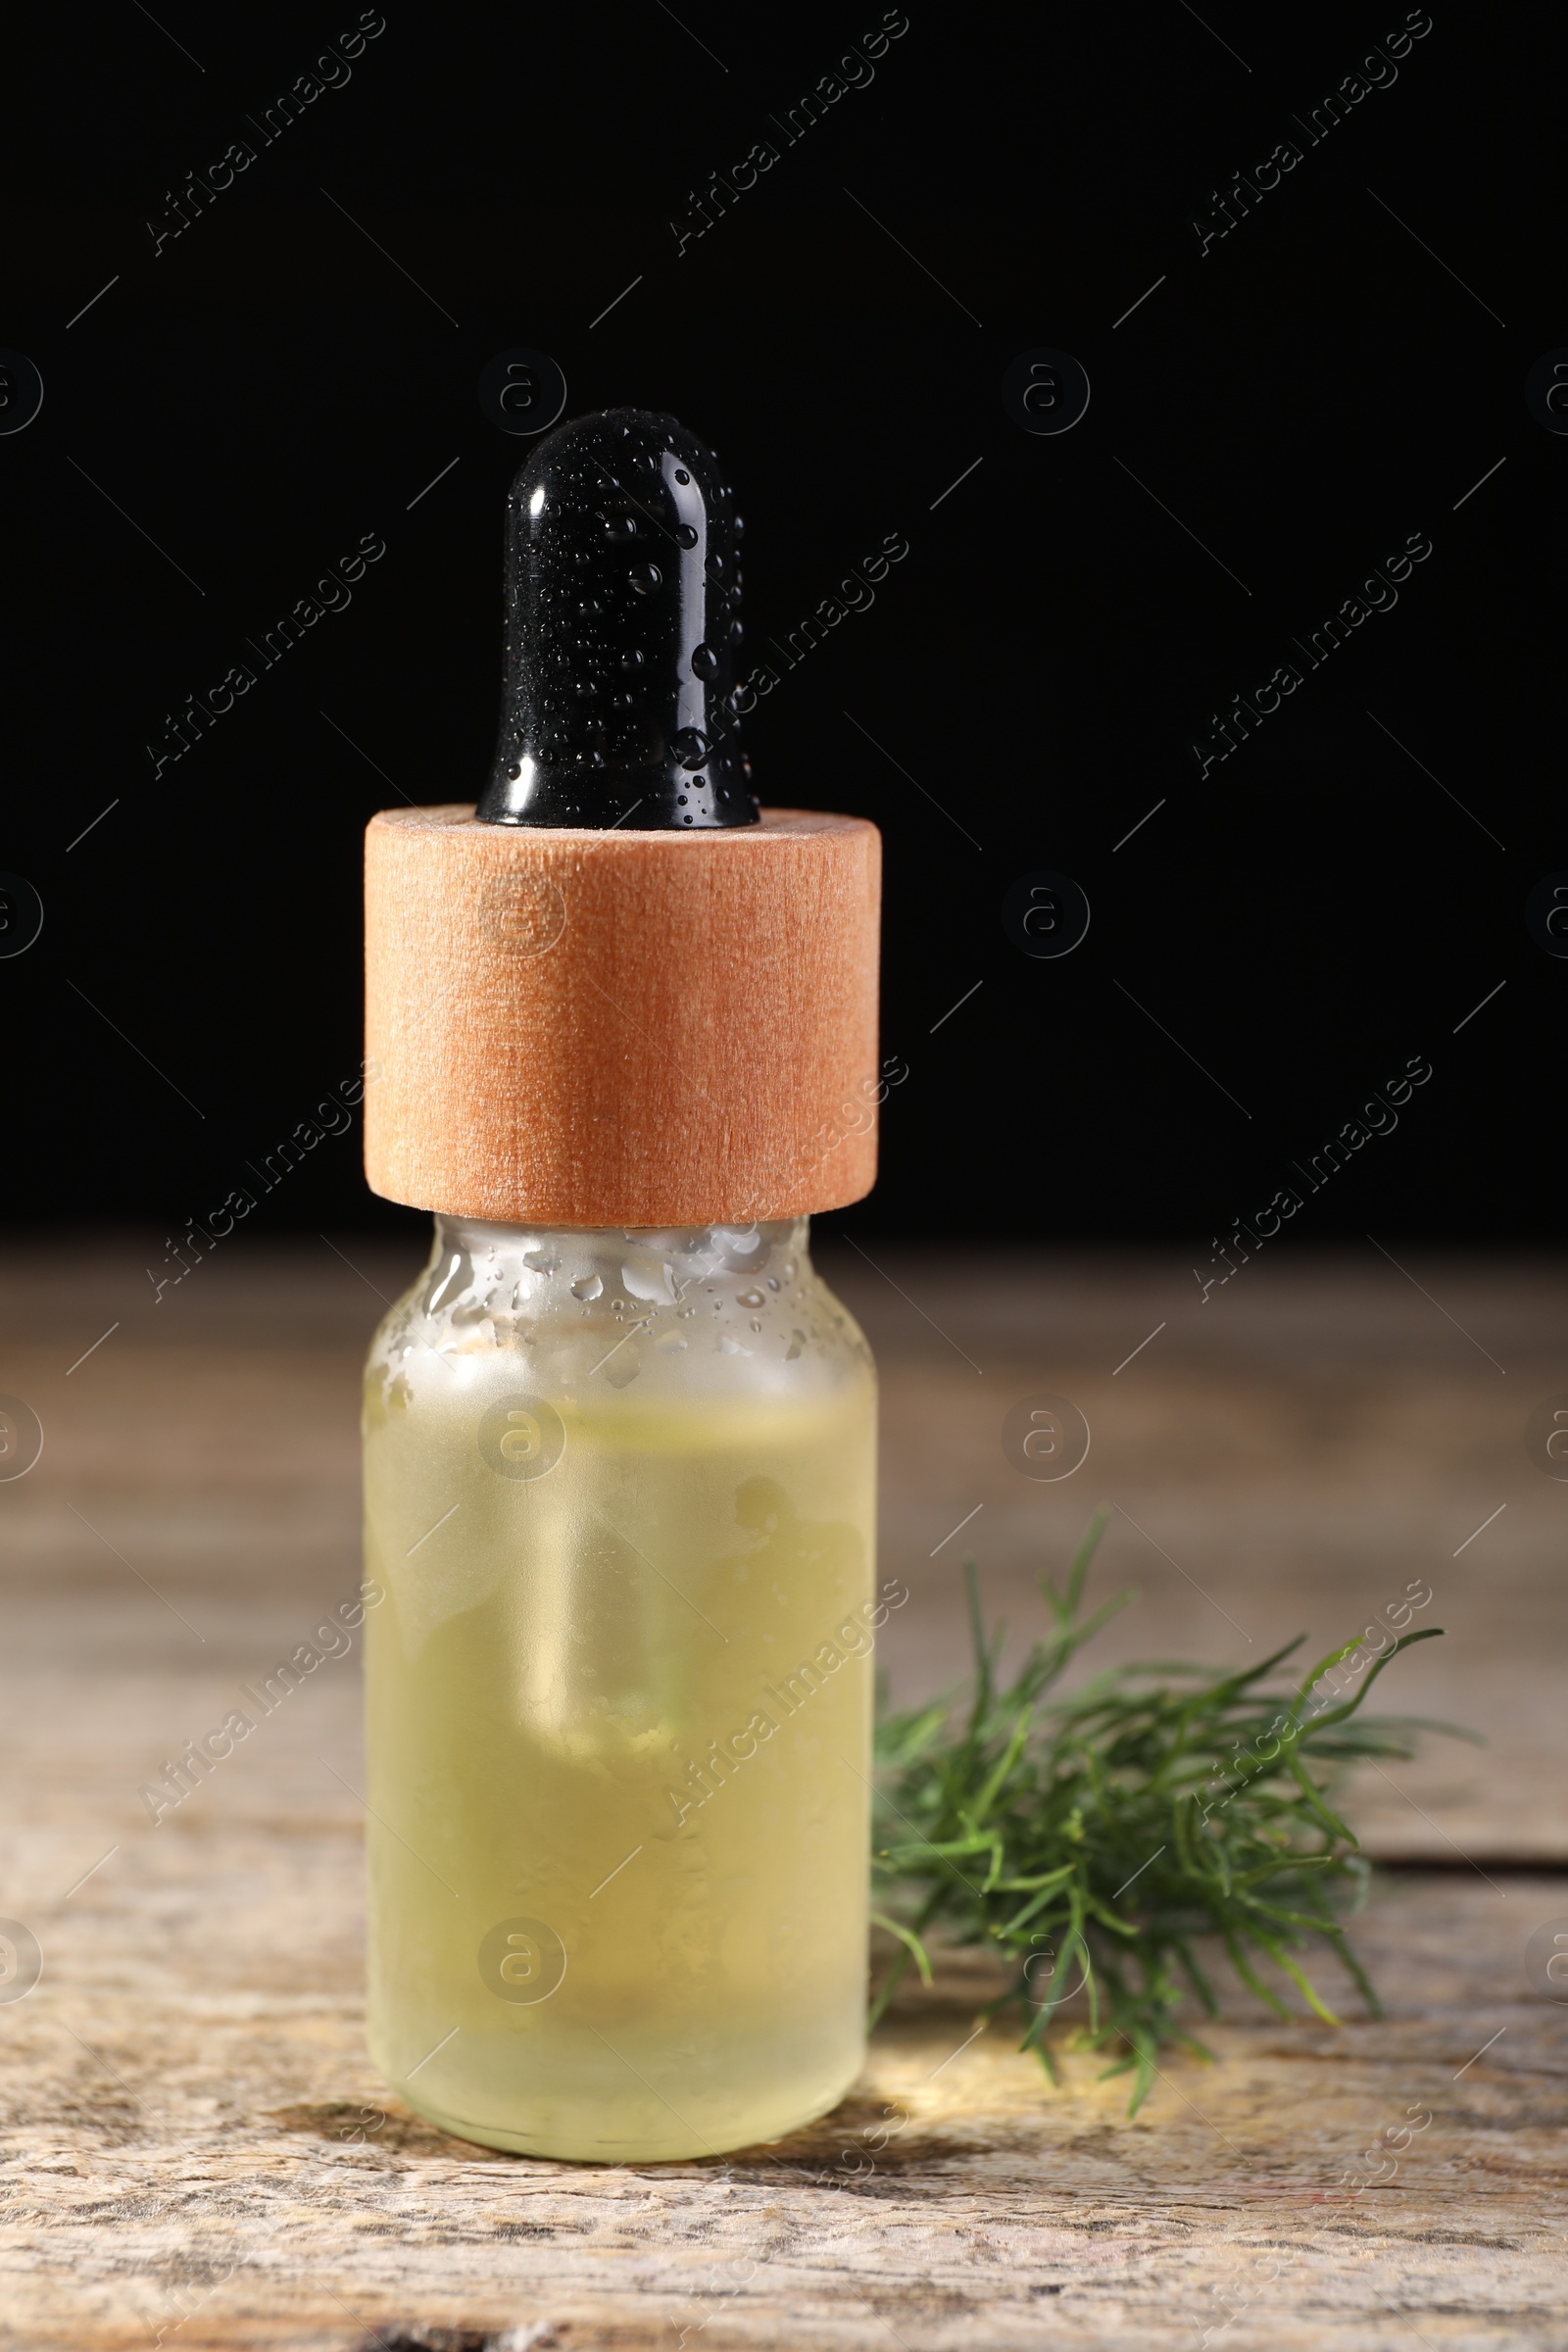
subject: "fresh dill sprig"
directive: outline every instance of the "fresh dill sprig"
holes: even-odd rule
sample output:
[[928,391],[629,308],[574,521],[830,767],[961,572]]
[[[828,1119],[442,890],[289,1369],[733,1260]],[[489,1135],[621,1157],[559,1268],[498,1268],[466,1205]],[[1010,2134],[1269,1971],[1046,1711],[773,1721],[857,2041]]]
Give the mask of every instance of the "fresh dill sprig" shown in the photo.
[[964,1708],[956,1692],[918,1709],[887,1715],[879,1726],[873,1874],[887,1886],[889,1907],[873,1915],[901,1943],[871,2013],[881,2017],[911,1962],[930,1983],[927,1933],[995,1949],[1016,1965],[1013,1983],[981,2015],[1011,2009],[1030,2017],[1022,2041],[1057,2080],[1046,2034],[1060,2003],[1086,1984],[1089,2017],[1067,2045],[1112,2052],[1106,2075],[1133,2073],[1132,2114],[1149,2093],[1163,2043],[1211,2056],[1176,2020],[1188,1994],[1211,2017],[1219,2007],[1193,1948],[1199,1936],[1220,1936],[1238,1978],[1282,2017],[1292,2014],[1254,1965],[1273,1962],[1320,2019],[1339,2024],[1294,1954],[1314,1936],[1331,1946],[1376,2016],[1381,2007],[1336,1912],[1364,1900],[1368,1869],[1353,1833],[1328,1801],[1334,1781],[1360,1757],[1409,1757],[1416,1730],[1450,1728],[1396,1718],[1350,1720],[1391,1657],[1442,1628],[1404,1635],[1375,1661],[1348,1701],[1312,1696],[1321,1679],[1361,1645],[1362,1636],[1329,1653],[1292,1693],[1263,1689],[1304,1637],[1243,1672],[1165,1664],[1112,1669],[1049,1704],[1046,1697],[1081,1646],[1133,1595],[1128,1590],[1082,1616],[1085,1579],[1109,1512],[1100,1510],[1073,1559],[1064,1592],[1041,1579],[1055,1623],[1005,1687],[998,1678],[1006,1630],[986,1631],[973,1559],[964,1562],[975,1664]]

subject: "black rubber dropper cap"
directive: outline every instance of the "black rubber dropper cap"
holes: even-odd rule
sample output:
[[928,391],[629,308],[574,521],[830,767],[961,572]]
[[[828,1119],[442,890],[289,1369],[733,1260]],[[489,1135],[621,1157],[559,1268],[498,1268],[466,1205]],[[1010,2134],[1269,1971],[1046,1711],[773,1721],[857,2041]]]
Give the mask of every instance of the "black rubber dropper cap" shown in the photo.
[[734,689],[741,580],[739,550],[743,526],[712,453],[671,417],[626,409],[602,412],[559,427],[539,444],[511,486],[507,521],[503,703],[496,758],[476,816],[485,822],[640,830],[741,826],[758,822],[758,806],[739,740]]

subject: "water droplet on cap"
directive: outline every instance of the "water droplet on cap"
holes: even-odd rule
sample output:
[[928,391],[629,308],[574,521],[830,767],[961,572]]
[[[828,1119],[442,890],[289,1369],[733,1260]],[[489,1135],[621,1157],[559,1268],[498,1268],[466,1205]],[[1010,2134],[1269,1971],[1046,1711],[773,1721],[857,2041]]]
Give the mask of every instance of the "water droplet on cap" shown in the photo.
[[696,676],[705,680],[710,679],[716,674],[719,664],[717,656],[711,648],[705,643],[697,646],[691,655],[691,669]]
[[628,576],[630,585],[634,592],[645,596],[653,593],[661,586],[662,574],[657,565],[651,563],[644,563],[633,565]]

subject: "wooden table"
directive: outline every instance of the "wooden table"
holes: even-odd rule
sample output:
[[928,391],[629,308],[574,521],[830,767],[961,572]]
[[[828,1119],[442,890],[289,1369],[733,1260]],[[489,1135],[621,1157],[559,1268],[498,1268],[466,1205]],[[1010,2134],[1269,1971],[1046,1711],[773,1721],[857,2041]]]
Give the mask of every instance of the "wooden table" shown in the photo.
[[[1187,1268],[1165,1260],[994,1256],[943,1269],[909,1251],[836,1256],[832,1275],[871,1333],[886,1378],[884,1556],[914,1596],[887,1627],[885,1656],[901,1695],[941,1683],[958,1651],[957,1554],[973,1544],[993,1602],[1025,1632],[1039,1616],[1029,1578],[1059,1560],[1101,1495],[1115,1504],[1103,1576],[1143,1588],[1101,1652],[1233,1659],[1303,1629],[1324,1648],[1419,1579],[1448,1636],[1411,1654],[1389,1703],[1486,1731],[1487,1749],[1443,1742],[1352,1802],[1384,1870],[1358,1933],[1390,2016],[1283,2026],[1240,1993],[1229,1998],[1209,2068],[1173,2056],[1136,2123],[1093,2060],[1069,2056],[1054,2092],[1001,2024],[970,2039],[986,1963],[961,1952],[902,1998],[844,2107],[795,2139],[719,2162],[601,2171],[504,2157],[444,2137],[385,2098],[363,2048],[357,1664],[329,1661],[201,1791],[154,1830],[135,1789],[357,1580],[356,1366],[378,1305],[409,1278],[411,1250],[336,1242],[232,1248],[153,1305],[139,1238],[5,1257],[0,1385],[40,1413],[46,1449],[29,1476],[0,1488],[7,1573],[0,1911],[28,1925],[44,1951],[37,1989],[0,2008],[6,2100],[0,2308],[18,2347],[1005,2347],[1013,2344],[1544,2347],[1568,2344],[1563,2169],[1567,2010],[1531,1993],[1521,1954],[1532,1931],[1568,1918],[1562,1556],[1568,1491],[1532,1466],[1521,1432],[1561,1373],[1568,1283],[1560,1266],[1377,1257],[1250,1270],[1201,1305]],[[1040,1389],[1072,1396],[1094,1430],[1090,1463],[1056,1487],[1021,1480],[998,1441],[1007,1406]],[[1396,2175],[1366,2188],[1363,2151],[1388,2127],[1411,2132]]]

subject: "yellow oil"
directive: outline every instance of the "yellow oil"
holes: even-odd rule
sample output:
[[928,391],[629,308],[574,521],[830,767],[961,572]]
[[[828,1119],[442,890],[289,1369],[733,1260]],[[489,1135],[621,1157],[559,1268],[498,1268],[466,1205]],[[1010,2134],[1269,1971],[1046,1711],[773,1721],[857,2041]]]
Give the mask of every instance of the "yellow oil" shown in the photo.
[[[834,2104],[858,2072],[863,2042],[873,1626],[874,1383],[863,1344],[842,1314],[799,1366],[764,1333],[743,1365],[712,1352],[736,1319],[722,1281],[698,1326],[661,1308],[631,1339],[639,1375],[615,1390],[593,1365],[615,1327],[541,1324],[550,1345],[521,1352],[488,1327],[431,1348],[403,1309],[401,1369],[373,1349],[366,1404],[368,1777],[371,2045],[377,2064],[407,2102],[454,2132],[501,2148],[606,2163],[694,2156],[775,2137]],[[659,1353],[659,1321],[692,1337],[691,1361]]]

